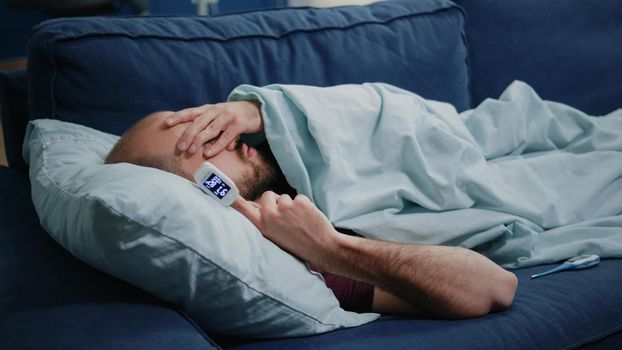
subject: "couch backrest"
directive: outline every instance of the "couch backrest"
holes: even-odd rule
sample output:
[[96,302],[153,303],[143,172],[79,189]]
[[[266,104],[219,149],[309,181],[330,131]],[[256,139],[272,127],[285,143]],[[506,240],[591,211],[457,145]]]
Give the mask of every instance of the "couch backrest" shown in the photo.
[[86,125],[108,132],[120,134],[143,115],[158,110],[175,110],[206,103],[223,101],[234,87],[243,83],[262,85],[272,83],[305,84],[322,86],[373,81],[387,82],[416,92],[425,97],[449,101],[459,109],[469,108],[467,56],[463,35],[463,13],[459,7],[447,0],[385,1],[365,7],[346,7],[331,9],[288,9],[214,17],[84,18],[51,20],[34,28],[29,45],[29,110],[31,118],[54,118]]
[[471,65],[471,87],[473,103],[477,104],[487,97],[496,98],[511,81],[518,79],[530,83],[542,98],[569,104],[591,115],[601,115],[622,107],[622,1],[616,0],[453,0],[464,7],[467,14],[466,29],[469,45],[469,58]]

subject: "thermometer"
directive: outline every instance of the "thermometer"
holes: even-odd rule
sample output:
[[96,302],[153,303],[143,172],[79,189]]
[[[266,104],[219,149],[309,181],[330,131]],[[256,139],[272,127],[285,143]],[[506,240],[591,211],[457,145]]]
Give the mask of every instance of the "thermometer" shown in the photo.
[[536,278],[555,273],[561,271],[570,270],[574,270],[583,269],[595,266],[600,263],[600,257],[597,255],[582,255],[569,259],[559,266],[550,270],[540,273],[532,275],[531,278]]
[[234,182],[226,175],[212,164],[206,161],[198,169],[194,174],[194,178],[197,185],[207,194],[213,198],[223,206],[230,206],[234,201],[238,195],[239,191]]

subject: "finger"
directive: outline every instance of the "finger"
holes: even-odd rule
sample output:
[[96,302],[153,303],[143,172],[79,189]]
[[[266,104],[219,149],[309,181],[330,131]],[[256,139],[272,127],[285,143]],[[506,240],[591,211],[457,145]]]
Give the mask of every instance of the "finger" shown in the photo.
[[259,227],[261,220],[260,206],[258,204],[251,201],[246,201],[242,196],[238,196],[232,204],[232,207],[243,215],[256,226]]
[[229,151],[234,151],[236,146],[239,141],[240,137],[238,136],[226,146],[226,149]]
[[[200,149],[203,145],[209,141],[216,139],[227,126],[227,124],[231,118],[227,116],[222,115],[218,115],[213,117],[211,122],[204,129],[199,131],[192,141],[192,144],[190,148],[195,150]],[[194,151],[190,152],[194,154]]]
[[312,208],[317,208],[315,204],[306,196],[302,194],[297,194],[293,201],[304,207],[309,208],[314,207]]
[[270,191],[265,191],[256,201],[257,203],[261,208],[276,207],[277,198],[280,196],[275,193],[276,192]]
[[211,105],[204,105],[199,107],[187,108],[176,112],[167,117],[165,121],[167,126],[171,127],[180,123],[188,122],[193,120],[200,115],[202,111]]
[[302,194],[297,194],[294,199],[294,201],[306,202],[311,203],[311,201],[306,195]]
[[291,207],[293,203],[293,202],[292,198],[288,195],[287,194],[283,194],[279,196],[276,202],[279,207]]
[[229,144],[240,136],[241,131],[241,127],[236,124],[231,124],[223,130],[221,134],[215,139],[205,145],[204,149],[204,153],[206,157],[211,157],[217,154],[225,148]]
[[[180,151],[186,151],[192,144],[192,142],[196,135],[206,127],[215,117],[215,112],[213,109],[209,109],[204,113],[197,117],[184,131],[178,141],[177,146]],[[196,152],[196,145],[194,150]]]

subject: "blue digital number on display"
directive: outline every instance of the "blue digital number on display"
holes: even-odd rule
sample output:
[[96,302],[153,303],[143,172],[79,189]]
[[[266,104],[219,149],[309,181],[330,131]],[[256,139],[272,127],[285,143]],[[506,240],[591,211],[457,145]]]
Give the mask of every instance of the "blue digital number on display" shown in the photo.
[[214,194],[221,199],[229,192],[231,188],[220,178],[215,174],[213,174],[204,181],[203,185]]

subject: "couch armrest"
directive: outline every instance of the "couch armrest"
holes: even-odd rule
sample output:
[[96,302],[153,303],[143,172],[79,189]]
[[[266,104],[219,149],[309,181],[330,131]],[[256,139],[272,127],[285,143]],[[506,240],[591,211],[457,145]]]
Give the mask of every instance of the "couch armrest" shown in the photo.
[[27,100],[27,75],[25,70],[0,71],[0,115],[2,119],[2,126],[6,156],[10,167],[16,169],[26,176],[27,173],[27,167],[21,155],[21,148],[28,119]]
[[75,349],[98,348],[123,349],[210,349],[219,348],[183,315],[170,306],[127,284],[94,269],[79,261],[57,245],[41,227],[31,202],[28,179],[14,170],[0,165],[0,277],[0,337],[3,349],[25,348],[34,349]]

